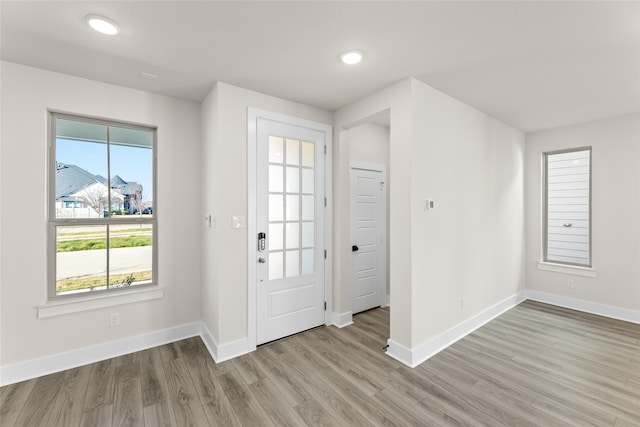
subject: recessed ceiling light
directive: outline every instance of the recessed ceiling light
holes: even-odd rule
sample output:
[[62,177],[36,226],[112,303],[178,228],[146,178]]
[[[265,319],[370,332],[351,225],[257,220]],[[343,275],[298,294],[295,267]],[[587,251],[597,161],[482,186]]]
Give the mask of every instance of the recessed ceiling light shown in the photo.
[[342,62],[346,64],[351,65],[357,64],[361,62],[363,58],[363,54],[361,51],[357,50],[351,50],[353,51],[348,51],[342,54],[341,57]]
[[118,33],[118,29],[117,24],[113,21],[107,18],[97,15],[87,15],[86,18],[87,23],[95,30],[101,33],[109,35],[114,35]]

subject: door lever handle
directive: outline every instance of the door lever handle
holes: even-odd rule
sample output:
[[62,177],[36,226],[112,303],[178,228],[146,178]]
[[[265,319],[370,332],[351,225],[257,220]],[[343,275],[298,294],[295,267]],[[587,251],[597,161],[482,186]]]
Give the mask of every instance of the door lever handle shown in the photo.
[[353,245],[352,247],[352,251],[355,252],[359,250],[359,247],[357,245]]

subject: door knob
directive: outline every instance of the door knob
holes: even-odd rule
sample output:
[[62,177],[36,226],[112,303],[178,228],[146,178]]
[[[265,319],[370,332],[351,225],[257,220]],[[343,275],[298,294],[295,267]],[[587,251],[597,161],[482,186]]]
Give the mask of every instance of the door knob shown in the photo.
[[260,257],[258,260],[259,263],[266,263],[266,259],[264,257]]
[[359,247],[357,245],[353,245],[352,247],[352,251],[355,252],[359,250]]

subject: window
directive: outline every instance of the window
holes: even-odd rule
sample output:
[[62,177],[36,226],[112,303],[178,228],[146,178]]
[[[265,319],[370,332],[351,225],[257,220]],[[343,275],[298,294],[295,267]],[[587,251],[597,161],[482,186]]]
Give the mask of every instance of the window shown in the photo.
[[156,129],[53,113],[51,113],[51,126],[49,168],[49,298],[99,292],[157,283],[156,258],[157,213],[154,205],[156,188],[155,146]]
[[544,251],[544,261],[591,268],[591,147],[544,153],[545,198]]

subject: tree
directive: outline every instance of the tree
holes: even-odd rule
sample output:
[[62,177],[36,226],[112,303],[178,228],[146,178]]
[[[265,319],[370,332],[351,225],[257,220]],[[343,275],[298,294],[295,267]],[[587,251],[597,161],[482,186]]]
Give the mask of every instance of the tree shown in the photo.
[[[96,182],[78,192],[78,195],[84,199],[85,203],[95,211],[100,216],[109,208],[110,204],[108,200],[109,193],[105,184],[98,182]],[[111,191],[111,205],[115,202],[123,203],[123,196],[117,190],[113,189]]]

